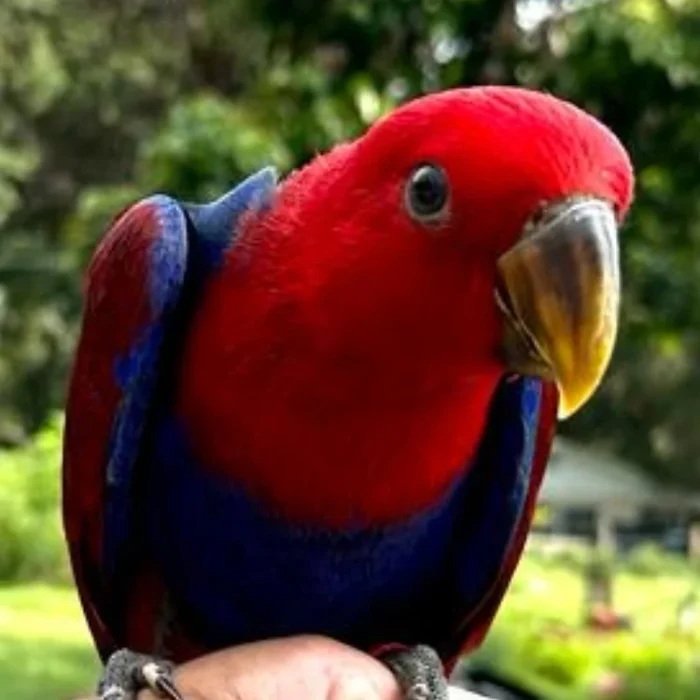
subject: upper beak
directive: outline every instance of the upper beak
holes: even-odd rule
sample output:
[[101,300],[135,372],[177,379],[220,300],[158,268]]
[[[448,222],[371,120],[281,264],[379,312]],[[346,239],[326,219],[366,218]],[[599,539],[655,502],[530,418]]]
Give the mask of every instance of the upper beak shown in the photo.
[[598,199],[579,199],[560,202],[550,206],[539,223],[530,227],[518,243],[499,259],[496,298],[506,318],[503,351],[509,368],[521,374],[532,374],[556,381],[559,389],[559,418],[567,418],[588,400],[598,385],[608,365],[616,340],[620,295],[620,276],[616,218],[610,205]]

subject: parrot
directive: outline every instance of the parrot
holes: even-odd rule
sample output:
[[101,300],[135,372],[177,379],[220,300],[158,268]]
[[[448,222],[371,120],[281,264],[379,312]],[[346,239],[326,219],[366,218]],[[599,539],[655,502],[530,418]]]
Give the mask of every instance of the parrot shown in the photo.
[[97,692],[101,700],[131,700],[146,686],[162,698],[181,699],[173,674],[176,665],[223,647],[296,634],[323,634],[371,654],[391,668],[406,700],[444,700],[453,664],[482,643],[507,590],[525,545],[557,425],[588,402],[608,369],[618,333],[621,292],[619,233],[633,201],[634,170],[626,148],[607,125],[574,103],[543,91],[506,84],[451,88],[414,97],[376,120],[361,133],[280,177],[273,166],[252,174],[212,201],[194,203],[155,193],[122,209],[95,248],[84,281],[82,321],[68,389],[62,468],[63,525],[82,608],[103,665]]

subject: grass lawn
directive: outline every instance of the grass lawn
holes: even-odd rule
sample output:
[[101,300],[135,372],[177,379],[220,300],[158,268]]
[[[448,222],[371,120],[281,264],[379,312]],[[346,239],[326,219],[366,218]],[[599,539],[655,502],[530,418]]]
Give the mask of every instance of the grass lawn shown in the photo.
[[612,697],[622,700],[700,700],[700,609],[692,628],[680,631],[676,621],[678,605],[692,591],[700,592],[698,574],[688,568],[683,569],[669,559],[660,560],[653,575],[642,575],[622,570],[615,577],[614,598],[616,611],[630,617],[633,630],[611,633],[588,631],[582,626],[585,592],[581,574],[570,567],[532,555],[525,555],[491,632],[477,658],[531,687],[549,700],[585,700],[602,696],[593,690],[604,678],[613,675],[620,679],[622,687]]
[[0,699],[5,700],[73,700],[91,690],[97,676],[98,662],[89,640],[87,629],[83,621],[76,594],[69,588],[55,588],[37,584],[13,587],[0,587]]

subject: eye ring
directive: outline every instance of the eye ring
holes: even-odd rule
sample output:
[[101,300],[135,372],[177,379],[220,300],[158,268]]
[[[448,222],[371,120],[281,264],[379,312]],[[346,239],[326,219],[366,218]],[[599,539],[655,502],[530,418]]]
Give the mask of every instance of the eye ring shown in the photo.
[[423,163],[413,170],[406,183],[404,190],[404,205],[409,215],[416,221],[423,224],[432,224],[439,223],[445,219],[449,209],[449,184],[447,176],[444,170],[438,166],[431,163]]

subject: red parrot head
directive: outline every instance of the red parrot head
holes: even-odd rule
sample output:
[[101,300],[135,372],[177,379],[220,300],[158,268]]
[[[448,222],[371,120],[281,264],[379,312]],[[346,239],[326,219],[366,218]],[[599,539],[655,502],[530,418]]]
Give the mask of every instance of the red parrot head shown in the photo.
[[429,95],[396,109],[352,143],[342,145],[282,180],[269,211],[249,217],[221,272],[208,284],[189,337],[180,407],[199,453],[227,474],[235,474],[286,512],[299,517],[341,521],[351,507],[386,521],[430,502],[469,460],[481,439],[493,393],[508,373],[541,376],[559,386],[561,416],[568,416],[588,399],[603,375],[615,341],[619,301],[618,227],[631,202],[633,174],[625,149],[605,126],[573,105],[544,94],[510,87],[477,87]]
[[471,373],[509,370],[553,379],[560,389],[560,413],[565,418],[583,404],[596,388],[609,361],[616,336],[619,299],[618,225],[632,201],[633,174],[628,156],[617,138],[602,123],[573,105],[546,94],[510,87],[483,87],[448,91],[412,101],[385,117],[353,144],[342,146],[295,175],[284,185],[274,226],[285,227],[281,219],[294,212],[294,221],[314,235],[300,235],[296,251],[307,289],[321,289],[325,312],[343,321],[337,340],[346,350],[362,342],[383,346],[399,364],[403,355],[425,355],[433,365],[469,362]]

